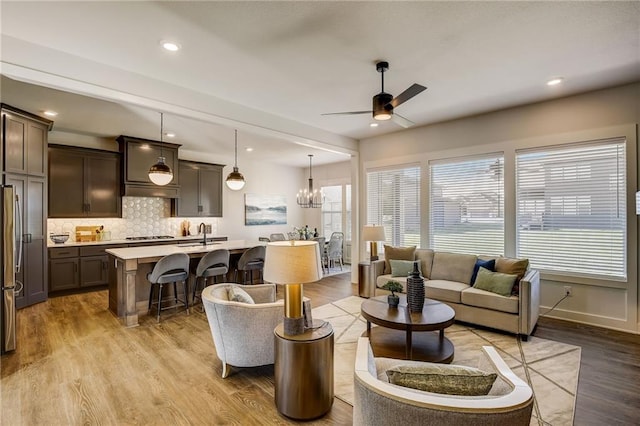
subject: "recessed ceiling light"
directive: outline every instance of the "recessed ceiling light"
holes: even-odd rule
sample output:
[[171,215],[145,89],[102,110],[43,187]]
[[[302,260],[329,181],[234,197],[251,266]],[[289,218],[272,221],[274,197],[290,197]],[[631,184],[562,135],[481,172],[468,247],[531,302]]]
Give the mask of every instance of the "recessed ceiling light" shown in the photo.
[[180,45],[174,42],[168,41],[162,41],[161,44],[164,49],[174,52],[179,50],[180,49]]
[[177,135],[174,133],[169,132],[164,134],[166,135],[166,136],[170,138],[173,138]]
[[378,127],[379,124],[377,123],[370,123],[370,127]]
[[559,77],[558,78],[554,78],[546,82],[548,83],[546,83],[548,86],[552,86],[557,85],[563,82],[563,78]]
[[254,149],[251,147],[247,147],[244,149],[248,152],[252,152]]
[[58,113],[54,111],[49,110],[45,110],[47,111],[44,111],[44,115],[52,117],[54,117],[58,115]]

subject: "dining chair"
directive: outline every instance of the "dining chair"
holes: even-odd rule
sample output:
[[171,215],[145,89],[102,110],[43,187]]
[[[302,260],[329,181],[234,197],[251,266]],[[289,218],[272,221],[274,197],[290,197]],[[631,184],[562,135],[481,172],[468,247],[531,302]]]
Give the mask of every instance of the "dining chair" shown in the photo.
[[272,233],[270,236],[270,241],[286,241],[286,238],[284,234],[282,233]]

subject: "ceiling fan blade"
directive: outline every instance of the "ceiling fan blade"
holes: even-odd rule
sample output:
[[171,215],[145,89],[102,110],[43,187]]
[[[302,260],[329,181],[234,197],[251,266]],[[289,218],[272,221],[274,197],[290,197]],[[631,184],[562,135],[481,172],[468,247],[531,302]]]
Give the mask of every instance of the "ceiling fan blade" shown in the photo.
[[389,104],[394,108],[409,100],[423,91],[426,90],[426,87],[415,83],[407,89],[391,101]]
[[324,116],[327,115],[349,115],[366,114],[370,114],[373,112],[370,110],[368,111],[356,111],[344,112],[326,113],[320,114]]
[[394,112],[394,113],[391,117],[391,121],[401,126],[402,127],[407,128],[411,127],[416,124],[415,123],[401,116]]

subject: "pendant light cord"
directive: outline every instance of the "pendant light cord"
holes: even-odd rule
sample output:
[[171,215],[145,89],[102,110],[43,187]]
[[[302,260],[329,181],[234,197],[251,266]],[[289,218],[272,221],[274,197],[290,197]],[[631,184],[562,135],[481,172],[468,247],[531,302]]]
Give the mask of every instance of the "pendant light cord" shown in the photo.
[[163,114],[161,111],[161,126],[160,139],[161,143],[160,150],[160,157],[163,157],[163,152],[162,148],[163,142]]
[[235,164],[234,168],[237,169],[237,128],[235,131]]

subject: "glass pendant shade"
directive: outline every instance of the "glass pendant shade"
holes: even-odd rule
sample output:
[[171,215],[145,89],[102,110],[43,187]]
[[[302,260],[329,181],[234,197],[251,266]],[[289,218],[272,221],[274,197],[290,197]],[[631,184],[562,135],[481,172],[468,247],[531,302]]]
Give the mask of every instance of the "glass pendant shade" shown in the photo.
[[[173,178],[173,174],[171,169],[165,162],[165,158],[162,154],[162,144],[160,146],[160,155],[157,162],[149,168],[148,176],[152,183],[159,186],[163,186],[169,184]],[[161,115],[160,140],[161,144],[163,143],[163,113],[160,113]]]
[[240,190],[245,186],[245,180],[243,175],[239,171],[237,164],[237,130],[235,130],[235,161],[233,171],[227,176],[226,180],[226,184],[228,188],[235,191]]

